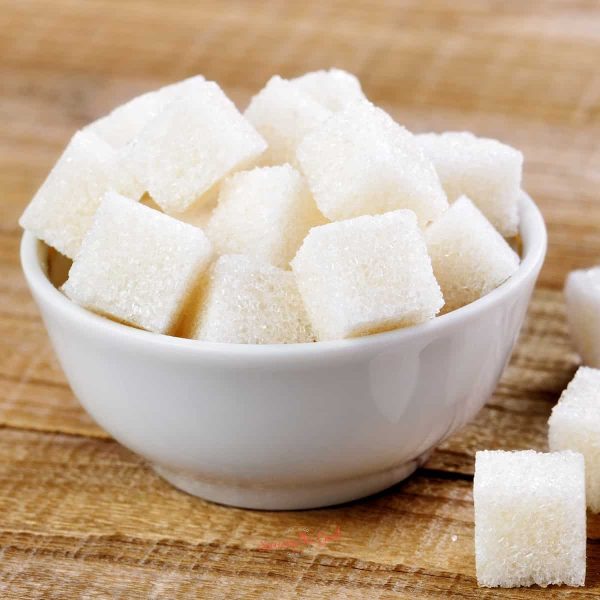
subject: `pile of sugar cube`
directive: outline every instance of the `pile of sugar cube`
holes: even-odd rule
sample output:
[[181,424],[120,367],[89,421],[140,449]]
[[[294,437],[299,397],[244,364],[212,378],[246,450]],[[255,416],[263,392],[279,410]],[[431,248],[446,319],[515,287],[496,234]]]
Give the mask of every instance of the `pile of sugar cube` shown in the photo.
[[518,267],[520,259],[507,240],[518,234],[522,165],[522,153],[498,141],[462,132],[412,134],[366,98],[356,77],[338,69],[313,72],[288,80],[274,75],[241,113],[216,83],[196,76],[135,98],[77,132],[20,219],[21,225],[73,263],[61,289],[71,300],[92,311],[122,323],[153,332],[213,342],[267,344],[313,342],[360,336],[418,324],[476,300],[508,280]]
[[481,451],[476,453],[474,486],[476,571],[479,585],[489,587],[546,586],[551,584],[584,585],[586,570],[586,507],[594,513],[600,513],[600,266],[571,272],[568,276],[564,290],[568,324],[574,344],[585,366],[580,367],[554,407],[548,422],[548,453],[532,451]]
[[[71,300],[99,314],[148,331],[214,342],[237,343],[297,343],[354,337],[417,324],[472,302],[507,281],[519,266],[519,258],[506,239],[518,235],[522,153],[502,143],[463,132],[413,134],[367,100],[356,77],[338,69],[308,73],[290,81],[275,75],[241,114],[216,83],[197,76],[137,97],[76,133],[21,218],[21,225],[47,244],[66,267],[61,289]],[[549,453],[492,451],[477,452],[474,486],[477,579],[481,586],[509,586],[561,584],[585,584],[586,506],[600,513],[600,370],[582,366],[554,409],[549,422]],[[585,363],[600,368],[600,268],[571,273],[565,289],[571,333]]]
[[522,451],[481,451],[476,453],[474,487],[476,569],[478,584],[489,587],[546,586],[551,584],[584,585],[586,569],[586,506],[595,513],[600,512],[600,369],[581,366],[562,394],[549,419],[548,442],[550,452]]

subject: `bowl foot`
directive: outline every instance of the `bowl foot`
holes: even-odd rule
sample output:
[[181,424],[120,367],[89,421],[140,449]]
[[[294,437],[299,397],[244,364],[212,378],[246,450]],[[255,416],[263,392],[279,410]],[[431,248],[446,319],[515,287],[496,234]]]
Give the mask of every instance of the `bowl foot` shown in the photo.
[[418,458],[386,470],[354,478],[322,483],[291,485],[284,486],[252,484],[246,482],[237,484],[210,479],[157,465],[152,465],[155,471],[175,487],[188,493],[213,502],[242,508],[266,510],[292,510],[316,508],[352,501],[381,491],[403,480],[413,473],[428,458],[430,451]]

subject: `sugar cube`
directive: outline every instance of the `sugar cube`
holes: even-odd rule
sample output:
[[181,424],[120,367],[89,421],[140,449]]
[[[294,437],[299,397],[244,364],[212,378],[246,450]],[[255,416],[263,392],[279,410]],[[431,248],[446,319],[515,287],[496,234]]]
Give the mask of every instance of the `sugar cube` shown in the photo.
[[583,455],[572,452],[541,453],[529,451],[484,451],[476,453],[474,485],[476,570],[478,585],[486,587],[516,587],[537,584],[544,587],[550,584],[584,585],[586,566],[586,518],[584,468]]
[[120,148],[124,146],[139,133],[148,122],[159,114],[169,102],[187,93],[200,83],[205,81],[203,77],[198,75],[141,95],[119,106],[107,115],[91,123],[85,129],[92,131],[115,148]]
[[592,367],[600,368],[600,266],[590,269],[573,271],[568,276],[565,287],[565,295],[569,328],[576,349],[585,364]]
[[290,80],[293,84],[329,110],[336,112],[344,108],[349,104],[358,100],[365,99],[359,80],[352,74],[340,69],[333,68],[328,70],[322,70],[311,72]]
[[329,110],[289,81],[275,75],[258,94],[254,96],[244,114],[268,143],[268,149],[261,159],[263,164],[279,164],[286,163],[295,164],[296,158],[296,148],[306,134],[327,119],[332,114]]
[[504,239],[485,217],[466,196],[462,196],[452,204],[446,212],[426,229],[425,236],[435,275],[440,286],[445,300],[444,312],[448,312],[474,301],[497,287],[511,276],[518,268],[519,258]]
[[365,100],[353,103],[334,115],[306,136],[298,148],[297,157],[319,209],[330,220],[342,220],[366,214],[371,215],[406,208],[414,210],[422,227],[435,219],[447,208],[447,199],[431,162],[423,153],[414,136],[383,111]]
[[224,255],[219,258],[211,270],[196,329],[193,335],[196,339],[215,342],[258,344],[302,343],[315,340],[292,273],[278,268],[251,257],[240,255]]
[[282,268],[286,268],[311,227],[325,223],[325,219],[318,210],[303,178],[292,166],[286,164],[272,167],[259,167],[249,171],[238,172],[224,182],[220,191],[219,202],[207,226],[206,232],[219,254],[248,254]]
[[63,254],[72,259],[76,257],[82,240],[90,225],[104,193],[111,189],[138,200],[143,191],[137,181],[124,167],[115,150],[91,131],[82,131],[75,134],[60,158],[20,218],[20,225]]
[[572,380],[562,394],[558,403],[553,409],[549,422],[549,446],[551,450],[571,450],[579,452],[584,456],[586,469],[586,490],[587,504],[593,512],[600,512],[600,369],[594,369],[587,367],[580,367]]
[[183,95],[176,98],[145,126],[123,151],[125,160],[134,174],[162,210],[170,214],[183,212],[196,202],[208,199],[217,184],[231,172],[255,160],[266,148],[266,143],[215,83],[206,81],[197,83]]
[[521,187],[523,156],[519,151],[494,139],[477,137],[468,132],[446,132],[441,134],[429,133],[416,136],[424,151],[433,162],[449,201],[452,202],[464,194],[472,200],[503,236],[508,237],[517,235],[519,222],[518,203]]
[[211,258],[211,244],[201,230],[112,192],[107,192],[95,216],[93,224],[85,238],[62,289],[69,298],[86,308],[128,324],[157,333],[171,333],[186,301],[199,281]]
[[311,229],[291,264],[311,322],[319,340],[353,337],[419,323],[433,317],[443,305],[442,295],[433,273],[424,238],[418,226],[415,214],[409,210],[399,210],[376,216],[365,216],[327,224]]
[[176,217],[177,219],[203,229],[208,236],[206,229],[217,204],[217,198],[214,199],[199,205],[200,206],[194,205],[189,209],[182,213],[178,213]]

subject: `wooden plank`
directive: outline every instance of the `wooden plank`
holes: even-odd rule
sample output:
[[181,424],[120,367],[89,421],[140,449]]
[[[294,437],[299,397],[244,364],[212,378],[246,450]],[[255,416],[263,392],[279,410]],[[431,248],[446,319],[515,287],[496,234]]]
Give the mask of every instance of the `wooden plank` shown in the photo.
[[[467,0],[295,2],[221,1],[97,0],[0,0],[0,190],[0,485],[0,597],[5,598],[320,598],[526,598],[542,590],[480,590],[475,585],[471,492],[474,452],[483,448],[546,448],[546,418],[578,364],[567,334],[561,291],[567,271],[600,262],[600,146],[600,72],[596,63],[600,48],[600,6],[593,0],[510,2]],[[524,186],[543,210],[550,234],[548,255],[519,345],[494,396],[471,424],[442,444],[416,476],[380,495],[341,507],[312,511],[273,513],[237,510],[208,503],[178,492],[162,481],[137,457],[111,440],[79,407],[54,356],[18,265],[18,217],[75,130],[135,94],[198,72],[219,81],[241,108],[274,72],[286,76],[333,65],[349,69],[361,77],[367,95],[414,131],[464,129],[503,139],[525,153]],[[586,589],[543,591],[548,598],[600,596],[600,517],[588,516],[588,576]],[[320,531],[335,537],[323,544],[309,543]]]
[[[473,572],[471,478],[423,470],[406,482],[372,498],[330,509],[290,512],[254,512],[218,506],[178,492],[154,475],[140,460],[114,442],[6,429],[0,431],[0,499],[3,509],[0,542],[3,568],[0,575],[0,589],[13,598],[39,589],[56,597],[74,597],[85,590],[92,597],[113,597],[122,592],[128,597],[173,597],[202,590],[204,598],[218,598],[225,586],[233,586],[234,597],[292,597],[300,592],[307,597],[360,597],[360,593],[393,597],[425,597],[455,593],[467,597],[493,597],[493,593],[474,589]],[[596,542],[600,533],[600,519],[594,518],[590,530],[589,554],[593,574],[600,557]],[[524,597],[524,591],[513,591],[505,597]],[[558,597],[563,592],[553,591],[548,597]],[[574,597],[585,596],[584,591],[575,591]]]

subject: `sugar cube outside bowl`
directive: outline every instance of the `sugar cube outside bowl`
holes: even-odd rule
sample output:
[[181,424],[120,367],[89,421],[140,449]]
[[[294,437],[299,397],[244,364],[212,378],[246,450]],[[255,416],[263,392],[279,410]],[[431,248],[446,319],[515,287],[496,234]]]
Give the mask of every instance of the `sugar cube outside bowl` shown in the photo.
[[114,438],[149,461],[157,473],[182,490],[219,503],[258,509],[301,509],[341,503],[380,491],[408,477],[440,442],[468,422],[490,397],[508,360],[522,324],[546,252],[546,232],[543,219],[532,200],[524,194],[520,202],[523,261],[513,277],[491,293],[469,305],[418,326],[354,339],[295,345],[247,345],[208,343],[153,334],[122,325],[91,313],[70,302],[47,278],[47,247],[25,232],[20,249],[23,269],[57,355],[75,395],[92,417]]

